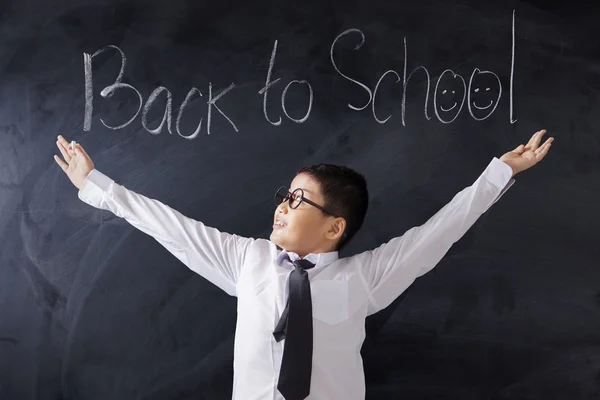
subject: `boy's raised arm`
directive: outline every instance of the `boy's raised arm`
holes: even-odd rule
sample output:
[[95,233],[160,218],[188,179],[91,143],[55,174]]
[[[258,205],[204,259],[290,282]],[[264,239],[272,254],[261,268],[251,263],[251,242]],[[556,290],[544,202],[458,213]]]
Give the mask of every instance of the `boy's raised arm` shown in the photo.
[[454,243],[459,240],[484,212],[501,197],[504,192],[514,183],[511,167],[495,157],[472,185],[465,188],[456,194],[454,198],[422,225],[410,229],[401,236],[396,237],[374,249],[359,254],[362,274],[370,296],[369,315],[386,307],[413,283],[415,279],[429,271],[440,261]]
[[236,295],[236,282],[248,251],[255,239],[222,232],[199,221],[186,216],[157,200],[146,197],[124,187],[94,168],[84,181],[77,195],[81,200],[97,208],[108,210],[127,221],[136,228],[151,236],[192,270],[205,278],[232,296]]
[[247,254],[255,239],[222,232],[215,228],[207,226],[201,222],[186,216],[157,200],[149,198],[126,188],[96,169],[90,157],[79,144],[69,143],[60,135],[56,143],[65,160],[55,155],[55,160],[73,183],[79,189],[78,197],[89,205],[109,211],[122,218],[138,229],[151,236],[188,267],[232,296],[236,295],[236,283]]
[[85,179],[77,195],[81,200],[94,207],[109,211],[122,218],[143,232],[151,236],[189,268],[219,287],[232,296],[236,296],[236,284],[240,269],[244,263],[247,252],[255,239],[219,231],[183,214],[157,200],[149,198],[126,188],[96,169],[93,169]]

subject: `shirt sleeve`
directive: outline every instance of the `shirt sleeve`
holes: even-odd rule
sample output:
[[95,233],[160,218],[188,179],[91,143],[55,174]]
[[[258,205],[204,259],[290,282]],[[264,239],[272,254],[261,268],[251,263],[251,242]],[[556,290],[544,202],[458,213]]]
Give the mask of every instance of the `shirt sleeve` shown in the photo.
[[411,228],[401,236],[396,237],[374,249],[359,253],[360,271],[369,296],[368,316],[386,307],[412,284],[416,278],[433,269],[455,242],[459,240],[484,212],[488,210],[514,183],[511,167],[495,157],[474,183],[459,192],[423,225]]
[[94,168],[85,179],[78,193],[79,199],[96,208],[107,210],[124,219],[141,231],[151,236],[189,268],[220,288],[230,295],[235,296],[237,279],[248,252],[255,239],[222,232],[201,222],[186,216],[157,200],[146,197],[124,187]]

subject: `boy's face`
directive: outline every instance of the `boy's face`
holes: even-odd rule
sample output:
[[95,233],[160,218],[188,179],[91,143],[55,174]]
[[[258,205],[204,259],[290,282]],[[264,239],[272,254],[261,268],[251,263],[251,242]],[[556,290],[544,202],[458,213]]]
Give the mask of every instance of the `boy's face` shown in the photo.
[[[290,207],[288,201],[284,201],[276,208],[273,222],[282,221],[285,225],[284,227],[274,226],[270,237],[271,241],[288,251],[294,252],[303,257],[311,253],[317,253],[333,251],[338,238],[345,227],[343,218],[330,216],[307,202],[303,202],[295,209]],[[301,173],[294,178],[289,188],[290,193],[299,188],[303,189],[304,197],[324,207],[324,200],[321,194],[320,185],[312,179],[310,175]]]

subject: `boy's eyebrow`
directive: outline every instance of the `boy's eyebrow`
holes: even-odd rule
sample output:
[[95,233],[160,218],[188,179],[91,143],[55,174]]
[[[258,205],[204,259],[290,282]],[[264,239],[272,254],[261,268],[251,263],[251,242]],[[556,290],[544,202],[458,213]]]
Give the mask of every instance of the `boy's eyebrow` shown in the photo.
[[[311,193],[313,192],[309,190],[304,188],[299,188],[301,189],[305,192],[310,194]],[[297,189],[291,190],[290,188],[290,192],[292,192]]]

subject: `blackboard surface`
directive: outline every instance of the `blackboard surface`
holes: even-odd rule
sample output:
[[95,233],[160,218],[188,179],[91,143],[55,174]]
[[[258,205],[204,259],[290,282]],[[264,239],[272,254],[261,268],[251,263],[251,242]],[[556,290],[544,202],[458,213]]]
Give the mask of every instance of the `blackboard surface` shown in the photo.
[[552,153],[541,165],[516,176],[516,184],[482,217],[431,272],[419,279],[385,310],[367,319],[367,338],[362,349],[369,399],[599,399],[600,395],[600,123],[600,13],[586,3],[375,0],[364,2],[165,1],[27,0],[0,5],[0,399],[228,399],[231,395],[236,301],[188,269],[151,238],[114,215],[85,205],[53,159],[57,134],[81,143],[95,162],[96,168],[130,189],[163,202],[224,232],[269,238],[275,189],[290,182],[295,171],[304,165],[322,162],[348,165],[367,176],[371,204],[362,229],[340,256],[369,250],[427,220],[458,191],[473,182],[491,160],[527,141],[532,133],[544,127],[556,140]]

